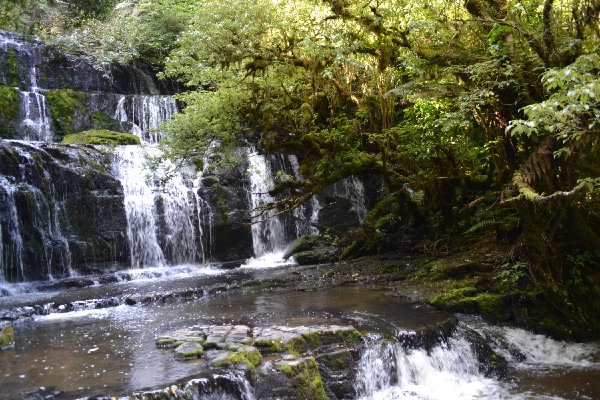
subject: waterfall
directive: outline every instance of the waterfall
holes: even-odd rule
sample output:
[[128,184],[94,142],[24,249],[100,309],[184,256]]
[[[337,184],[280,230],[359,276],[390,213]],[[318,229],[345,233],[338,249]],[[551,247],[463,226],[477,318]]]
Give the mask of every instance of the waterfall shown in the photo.
[[20,127],[23,131],[21,135],[23,139],[31,141],[52,141],[54,136],[49,104],[43,92],[37,85],[37,66],[30,67],[29,77],[30,83],[29,91],[19,91],[21,113],[20,118],[21,123]]
[[333,184],[333,189],[334,193],[339,196],[350,200],[352,207],[349,211],[356,213],[357,216],[360,223],[364,221],[368,212],[365,199],[365,191],[363,183],[355,176],[353,175]]
[[374,339],[369,343],[359,363],[355,386],[359,400],[418,399],[451,399],[498,398],[504,391],[497,382],[480,374],[478,359],[469,342],[459,334],[428,350],[422,348],[407,349],[395,340]]
[[132,267],[137,268],[163,266],[168,262],[174,264],[192,263],[197,261],[206,262],[210,253],[210,237],[205,237],[202,227],[210,219],[211,209],[197,194],[201,184],[199,174],[191,170],[183,170],[168,179],[163,178],[171,166],[165,162],[156,170],[148,169],[148,159],[160,155],[154,145],[121,146],[116,149],[113,167],[116,175],[123,185],[128,229],[127,233],[130,249]]
[[475,317],[461,316],[461,322],[451,337],[442,340],[431,348],[405,346],[398,340],[384,339],[378,336],[370,336],[359,362],[354,386],[359,400],[418,399],[438,400],[447,399],[508,399],[557,398],[552,396],[534,396],[528,391],[516,388],[513,381],[500,380],[484,375],[478,352],[483,344],[472,341],[474,330],[479,337],[489,343],[495,353],[490,360],[499,361],[499,357],[508,360],[509,371],[530,371],[536,375],[544,369],[556,376],[583,368],[600,369],[600,355],[598,343],[570,343],[562,342],[518,328],[492,326]]
[[131,124],[130,133],[135,134],[143,141],[150,143],[158,143],[161,137],[160,132],[152,131],[152,129],[157,127],[162,122],[170,119],[177,111],[177,106],[176,102],[171,96],[149,95],[116,95],[118,100],[114,111],[110,115],[116,120],[122,123],[127,123]]
[[255,149],[249,149],[248,154],[249,166],[251,218],[253,222],[262,221],[252,224],[252,238],[255,257],[259,257],[271,252],[282,251],[288,243],[286,236],[284,223],[280,217],[275,217],[277,210],[261,210],[266,205],[277,200],[268,193],[273,189],[274,184],[270,166],[266,157],[257,153]]
[[16,207],[15,196],[16,186],[8,181],[5,177],[0,175],[0,206],[4,206],[4,210],[0,209],[0,240],[0,269],[2,273],[0,279],[4,281],[10,273],[14,273],[18,276],[13,277],[19,280],[24,280],[23,249],[23,243],[20,230],[20,225]]

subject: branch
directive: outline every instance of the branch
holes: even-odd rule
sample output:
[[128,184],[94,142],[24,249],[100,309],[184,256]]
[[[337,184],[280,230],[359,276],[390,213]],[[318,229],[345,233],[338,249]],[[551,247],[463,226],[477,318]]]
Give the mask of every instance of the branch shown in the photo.
[[506,202],[520,199],[524,199],[536,203],[546,203],[558,200],[559,199],[570,198],[580,193],[594,190],[593,189],[593,184],[588,180],[583,180],[570,191],[558,191],[546,196],[538,194],[530,185],[526,183],[522,173],[518,171],[513,174],[512,184],[515,185],[519,193],[518,196],[502,201]]
[[361,100],[340,84],[335,78],[331,77],[329,79],[338,90],[347,96],[355,103],[359,106],[361,105]]

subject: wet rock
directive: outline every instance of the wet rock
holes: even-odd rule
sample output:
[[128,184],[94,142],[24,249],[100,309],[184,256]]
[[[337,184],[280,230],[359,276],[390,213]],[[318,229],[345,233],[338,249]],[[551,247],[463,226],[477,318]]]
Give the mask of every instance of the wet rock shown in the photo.
[[0,351],[1,351],[8,348],[14,347],[15,339],[14,332],[14,328],[11,326],[5,326],[0,332]]
[[203,346],[199,343],[195,342],[185,342],[181,344],[181,345],[174,349],[175,357],[177,359],[189,359],[200,358],[204,354],[204,350]]
[[292,242],[288,247],[288,248],[283,255],[283,259],[286,260],[297,253],[308,251],[312,249],[318,242],[320,238],[318,235],[303,235]]
[[476,355],[479,362],[479,372],[488,377],[501,378],[507,375],[508,369],[508,361],[502,356],[496,353],[491,347],[488,341],[481,335],[477,332],[470,329],[462,328],[464,336],[471,345]]
[[402,330],[398,331],[396,335],[398,340],[403,347],[412,349],[417,348],[424,348],[428,350],[449,338],[455,331],[458,325],[458,319],[452,315],[445,320],[437,324],[424,326],[414,330],[408,331]]

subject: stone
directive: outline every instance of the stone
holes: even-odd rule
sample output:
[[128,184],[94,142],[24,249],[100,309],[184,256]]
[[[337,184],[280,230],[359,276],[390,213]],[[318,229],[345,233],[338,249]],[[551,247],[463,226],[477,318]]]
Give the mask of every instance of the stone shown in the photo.
[[174,349],[175,357],[178,359],[187,359],[200,358],[204,354],[204,350],[201,344],[196,342],[185,342]]
[[0,351],[9,348],[14,347],[15,339],[14,333],[14,329],[11,325],[4,327],[0,332]]

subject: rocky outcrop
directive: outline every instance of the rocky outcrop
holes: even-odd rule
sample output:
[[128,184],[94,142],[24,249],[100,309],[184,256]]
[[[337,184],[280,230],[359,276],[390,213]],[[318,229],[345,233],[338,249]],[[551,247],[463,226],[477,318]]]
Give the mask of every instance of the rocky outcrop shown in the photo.
[[126,236],[127,223],[125,215],[121,185],[106,169],[108,155],[94,148],[0,141],[0,268],[6,281],[15,282],[55,278],[69,275],[73,270],[84,273],[102,270],[107,266],[128,262],[128,250]]
[[[354,394],[353,384],[357,362],[362,346],[362,335],[351,326],[324,325],[312,326],[277,326],[252,328],[245,325],[200,325],[187,329],[165,333],[157,338],[156,345],[161,348],[172,348],[174,357],[181,360],[203,357],[212,368],[230,368],[236,371],[246,371],[246,382],[251,386],[254,398],[337,399],[352,398]],[[163,391],[144,392],[145,399],[158,399]],[[176,388],[177,393],[189,390],[187,386]]]

